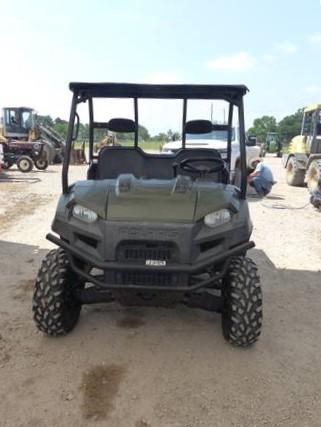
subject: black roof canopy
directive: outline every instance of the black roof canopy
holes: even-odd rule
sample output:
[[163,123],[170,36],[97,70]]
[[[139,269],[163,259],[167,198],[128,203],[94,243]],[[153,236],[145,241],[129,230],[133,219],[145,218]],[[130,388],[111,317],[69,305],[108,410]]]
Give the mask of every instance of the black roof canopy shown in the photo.
[[248,89],[245,85],[205,85],[183,84],[144,84],[122,83],[90,83],[72,82],[69,86],[71,91],[83,98],[99,97],[116,98],[147,98],[170,99],[221,99],[232,102],[236,101],[245,95]]

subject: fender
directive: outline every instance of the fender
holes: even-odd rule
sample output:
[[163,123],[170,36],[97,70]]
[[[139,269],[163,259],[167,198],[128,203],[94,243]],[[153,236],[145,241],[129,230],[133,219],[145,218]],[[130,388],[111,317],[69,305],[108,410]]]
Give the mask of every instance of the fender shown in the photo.
[[[298,168],[301,169],[305,170],[307,169],[308,161],[309,160],[307,155],[304,153],[293,153],[295,154],[290,153],[288,154],[284,154],[282,158],[282,162],[285,169],[286,168],[291,157],[295,157],[297,161]],[[321,159],[321,154],[320,157]]]
[[308,160],[307,167],[308,168],[313,161],[316,160],[321,160],[321,153],[316,153],[318,154],[312,154],[310,155]]

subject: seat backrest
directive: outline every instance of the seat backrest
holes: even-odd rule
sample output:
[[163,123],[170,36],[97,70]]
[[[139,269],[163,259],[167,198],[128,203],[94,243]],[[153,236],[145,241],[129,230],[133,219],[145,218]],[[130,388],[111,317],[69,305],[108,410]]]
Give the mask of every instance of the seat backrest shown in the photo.
[[102,149],[99,154],[98,161],[98,168],[97,179],[116,179],[121,173],[132,174],[137,178],[156,179],[170,179],[174,177],[173,164],[175,161],[175,155],[150,154],[145,152],[139,147],[110,146]]
[[[171,155],[145,153],[138,147],[109,146],[102,149],[99,154],[97,168],[97,179],[115,179],[122,174],[133,174],[136,178],[155,179],[172,179],[174,176],[174,171],[173,164],[179,164],[183,160],[189,158],[216,158],[221,159],[220,153],[212,149],[182,149]],[[208,177],[218,182],[226,182],[226,176],[222,173],[214,173]],[[191,174],[179,169],[179,174],[192,176]]]
[[98,160],[98,179],[115,179],[121,174],[133,174],[137,178],[145,177],[145,166],[144,159],[140,152],[134,147],[111,146],[103,148],[99,153]]

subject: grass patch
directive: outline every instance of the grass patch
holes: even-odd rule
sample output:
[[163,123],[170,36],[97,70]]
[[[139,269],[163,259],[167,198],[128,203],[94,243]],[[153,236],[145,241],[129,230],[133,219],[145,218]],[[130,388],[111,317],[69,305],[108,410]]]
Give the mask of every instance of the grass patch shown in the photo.
[[[165,143],[159,140],[155,141],[156,140],[151,140],[147,141],[139,141],[139,147],[140,147],[145,151],[154,151],[161,152],[161,147]],[[117,141],[123,146],[133,146],[134,142],[130,140],[126,140],[122,141]],[[74,144],[74,148],[76,149],[80,149],[84,146],[82,141],[76,141]],[[86,142],[85,147],[88,147],[88,142]]]

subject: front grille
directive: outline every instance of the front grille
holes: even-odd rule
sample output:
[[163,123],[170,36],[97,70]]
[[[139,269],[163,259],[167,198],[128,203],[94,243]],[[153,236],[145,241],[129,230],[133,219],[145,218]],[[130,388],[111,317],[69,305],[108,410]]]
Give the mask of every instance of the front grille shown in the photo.
[[170,262],[174,262],[177,254],[177,250],[173,244],[168,243],[134,242],[124,242],[119,245],[117,252],[117,260],[121,262],[132,262],[143,263],[145,264],[146,260],[156,260]]
[[171,252],[169,248],[141,248],[137,247],[139,248],[126,248],[124,253],[126,261],[127,260],[133,261],[140,260],[144,260],[148,259],[159,260],[169,261],[171,258]]
[[[175,244],[166,242],[157,242],[141,241],[137,242],[127,241],[120,244],[117,249],[117,260],[120,262],[136,263],[142,265],[146,265],[146,261],[165,261],[166,265],[178,261],[178,250]],[[149,286],[169,286],[178,284],[181,281],[182,275],[158,271],[157,272],[153,271],[125,271],[116,274],[117,283],[120,283],[128,285]]]
[[173,285],[177,283],[177,275],[169,273],[153,272],[125,272],[121,274],[121,283],[128,285],[134,284],[132,285],[147,286],[168,286]]

